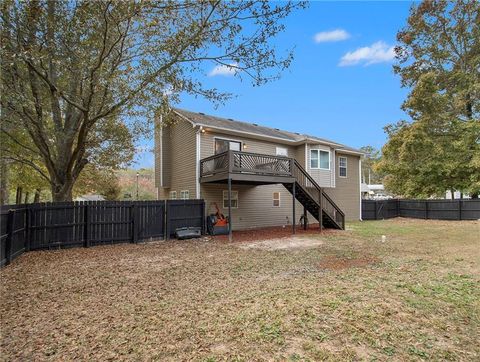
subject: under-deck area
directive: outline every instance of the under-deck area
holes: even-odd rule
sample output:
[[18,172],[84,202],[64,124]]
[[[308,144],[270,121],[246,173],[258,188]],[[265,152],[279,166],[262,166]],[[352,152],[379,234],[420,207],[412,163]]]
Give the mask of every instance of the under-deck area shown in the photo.
[[292,195],[292,232],[295,233],[296,224],[295,201],[299,202],[303,205],[305,217],[309,213],[319,221],[320,230],[325,227],[344,229],[345,215],[342,211],[315,181],[301,166],[294,158],[229,150],[200,160],[200,172],[199,179],[202,184],[228,184],[228,196],[229,234],[231,240],[232,228],[231,199],[232,185],[257,185],[282,184]]

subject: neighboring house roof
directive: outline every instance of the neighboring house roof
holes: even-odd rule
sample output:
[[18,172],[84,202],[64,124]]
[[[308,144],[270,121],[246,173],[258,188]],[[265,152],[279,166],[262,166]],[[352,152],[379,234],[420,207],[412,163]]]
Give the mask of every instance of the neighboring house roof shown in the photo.
[[384,189],[384,185],[382,184],[372,184],[368,185],[369,190],[372,191],[383,191]]
[[363,154],[363,152],[359,150],[330,140],[310,135],[290,132],[274,128],[267,127],[256,124],[225,118],[218,117],[202,113],[198,113],[176,108],[173,108],[173,111],[190,122],[195,126],[201,126],[230,132],[246,134],[279,140],[288,143],[292,143],[301,144],[306,142],[311,143],[322,143],[330,145],[339,150],[342,150],[354,153]]
[[75,198],[74,201],[104,201],[105,199],[102,195],[92,194],[88,194],[86,195],[82,195]]

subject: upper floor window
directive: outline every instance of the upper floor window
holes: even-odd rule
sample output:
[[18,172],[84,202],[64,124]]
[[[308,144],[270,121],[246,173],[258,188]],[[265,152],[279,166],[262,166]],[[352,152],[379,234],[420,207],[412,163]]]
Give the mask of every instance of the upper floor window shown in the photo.
[[189,190],[181,190],[180,193],[180,199],[186,200],[184,199],[189,199]]
[[347,157],[339,157],[339,177],[342,177],[346,178],[347,176]]
[[169,194],[169,199],[173,200],[177,199],[177,192],[175,191],[170,191]]
[[276,147],[276,155],[283,156],[288,156],[288,149],[283,147]]
[[215,154],[217,154],[225,152],[230,150],[237,151],[241,151],[241,142],[237,141],[228,140],[224,139],[220,139],[216,138],[215,141]]
[[330,170],[330,152],[328,151],[321,150],[317,149],[314,149],[310,150],[310,168],[313,169],[319,169]]

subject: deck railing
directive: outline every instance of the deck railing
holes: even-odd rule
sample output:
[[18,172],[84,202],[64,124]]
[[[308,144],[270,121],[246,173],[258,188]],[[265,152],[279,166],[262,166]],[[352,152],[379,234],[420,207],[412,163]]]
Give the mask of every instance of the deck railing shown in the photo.
[[221,173],[237,173],[270,176],[292,176],[292,169],[293,159],[282,156],[276,156],[236,151],[228,151],[200,160],[200,176],[205,177],[212,176]]

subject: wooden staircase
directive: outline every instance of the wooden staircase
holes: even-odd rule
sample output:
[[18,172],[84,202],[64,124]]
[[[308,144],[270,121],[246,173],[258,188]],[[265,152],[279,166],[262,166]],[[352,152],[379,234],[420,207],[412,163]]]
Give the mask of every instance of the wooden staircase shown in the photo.
[[340,229],[344,230],[345,226],[345,215],[342,211],[324,191],[298,162],[294,159],[292,172],[295,179],[295,183],[285,183],[283,184],[292,195],[295,191],[295,197],[306,209],[306,210],[318,220],[322,227]]

